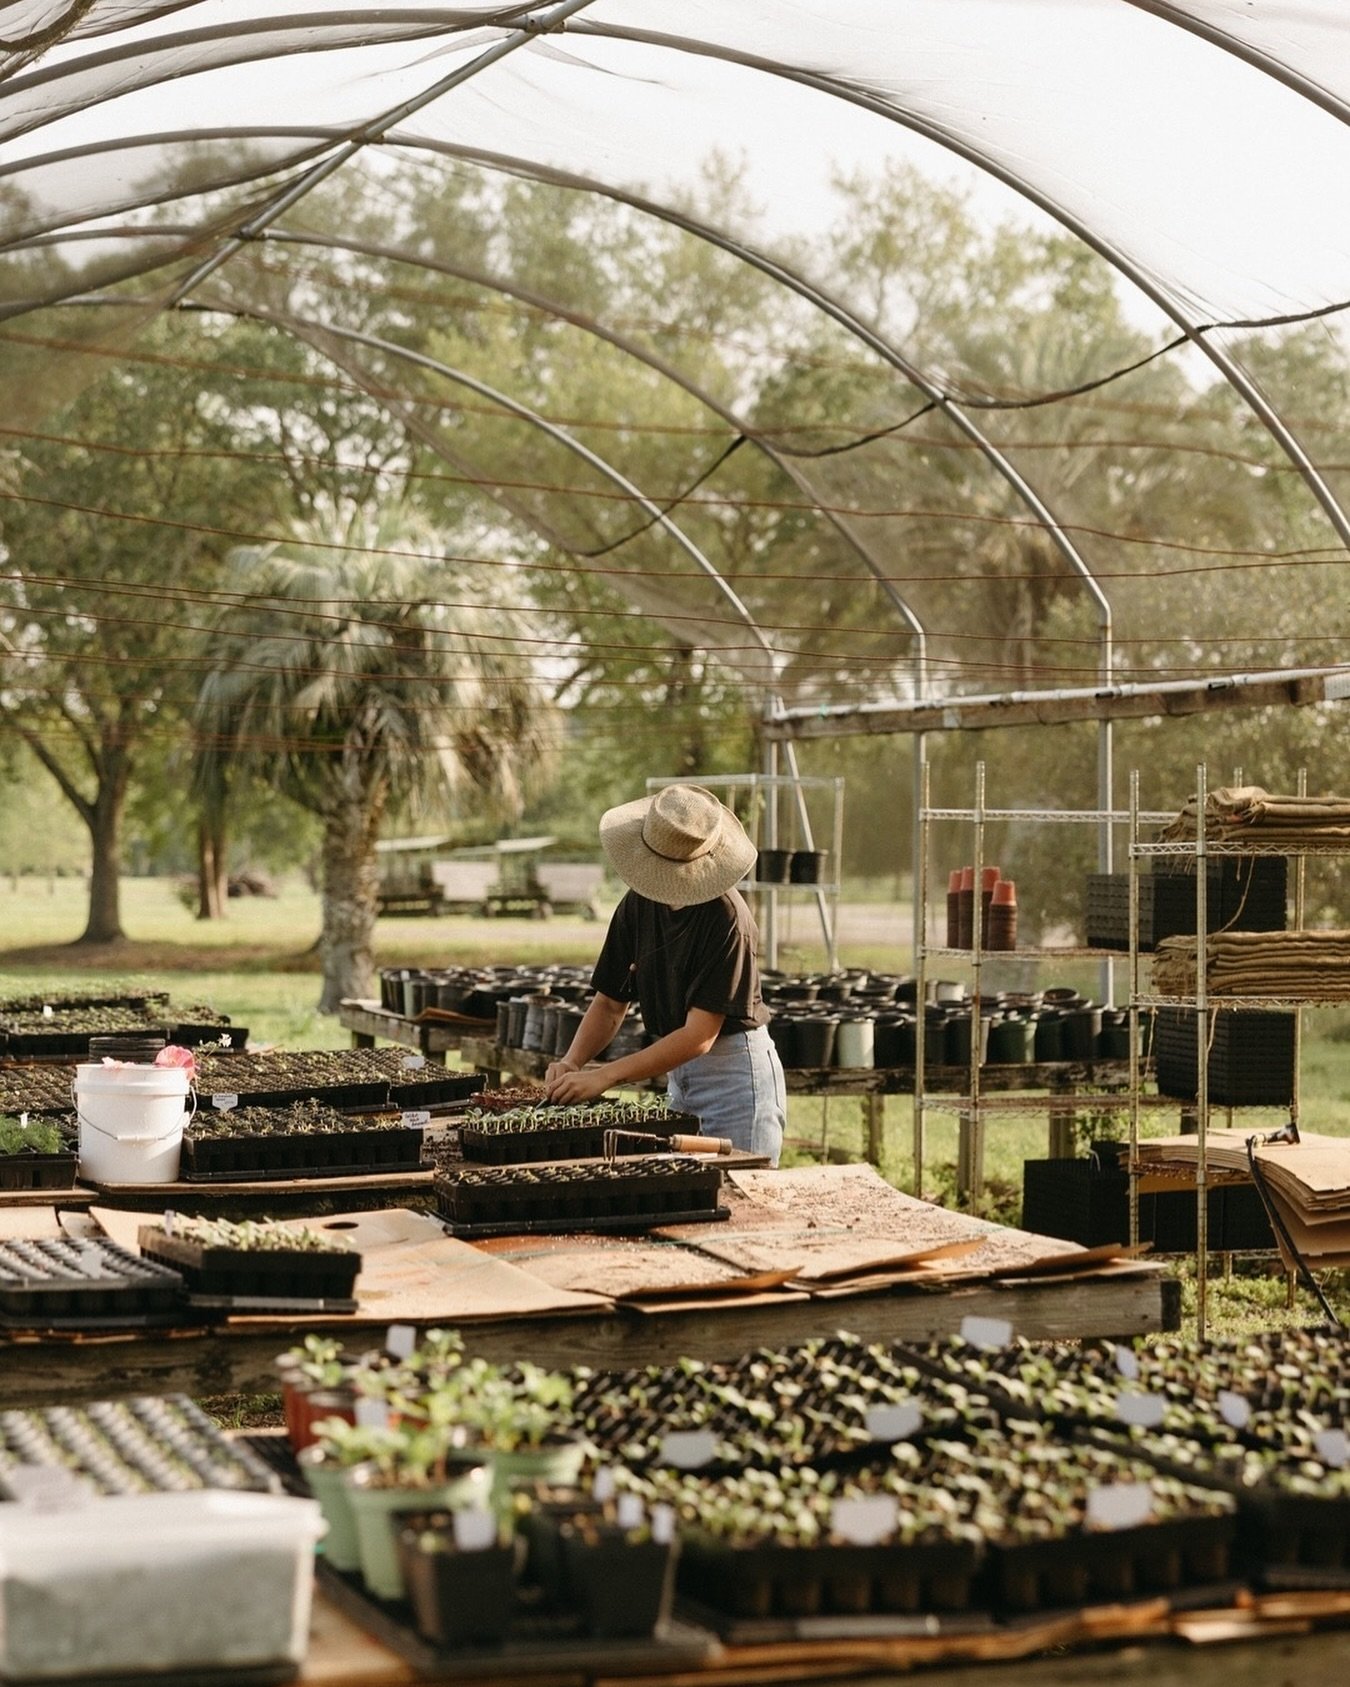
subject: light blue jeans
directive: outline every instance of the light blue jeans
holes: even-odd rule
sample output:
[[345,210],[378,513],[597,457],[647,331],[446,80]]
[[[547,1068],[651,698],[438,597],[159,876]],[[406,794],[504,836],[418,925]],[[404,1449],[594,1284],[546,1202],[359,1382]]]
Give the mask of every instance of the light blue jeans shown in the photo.
[[783,1071],[777,1051],[764,1026],[751,1031],[725,1033],[707,1053],[684,1064],[668,1075],[668,1096],[671,1107],[699,1116],[703,1134],[729,1138],[738,1149],[769,1157],[771,1164],[777,1166],[786,1124],[786,1092]]

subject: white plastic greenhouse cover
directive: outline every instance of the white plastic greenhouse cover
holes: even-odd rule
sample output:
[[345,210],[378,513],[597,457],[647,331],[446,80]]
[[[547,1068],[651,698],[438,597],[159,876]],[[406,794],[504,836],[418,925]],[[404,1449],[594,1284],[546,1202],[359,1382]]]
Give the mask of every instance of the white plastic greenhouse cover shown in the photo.
[[[1350,297],[1350,6],[1328,0],[565,0],[555,5],[262,5],[253,0],[13,0],[0,10],[0,401],[16,435],[162,311],[267,321],[308,341],[509,513],[500,542],[605,569],[611,585],[681,640],[715,649],[745,677],[799,706],[992,688],[1002,671],[972,648],[1057,633],[1069,654],[1033,665],[1038,682],[1064,687],[1155,673],[1197,672],[1339,662],[1347,614],[1331,585],[1350,548],[1350,450],[1300,372],[1347,368],[1341,325]],[[1066,293],[1063,341],[1025,333],[1038,301],[1002,335],[960,323],[950,304],[965,288],[976,321],[997,250],[943,282],[951,253],[915,210],[904,220],[903,287],[865,243],[860,194],[882,215],[918,184],[960,196],[975,227],[1057,237],[1121,303],[1123,331],[1078,335]],[[716,253],[703,284],[754,286],[758,303],[712,357],[677,300],[670,321],[633,318],[629,294],[607,308],[492,221],[522,179],[557,206],[557,227],[591,244],[650,239]],[[491,298],[513,324],[551,322],[553,355],[596,360],[588,414],[555,413],[528,354],[512,361],[492,335],[431,331],[465,301]],[[1153,458],[1204,456],[1207,499],[1240,501],[1251,513],[1236,538],[1152,472]],[[420,276],[418,333],[352,284],[375,264]],[[800,510],[800,532],[765,558],[747,537],[757,500]],[[689,437],[658,480],[637,403]],[[464,208],[465,239],[432,238],[416,216],[439,196]],[[1249,571],[1246,597],[1211,592],[1213,569]],[[947,289],[937,310],[915,282],[929,272]]]

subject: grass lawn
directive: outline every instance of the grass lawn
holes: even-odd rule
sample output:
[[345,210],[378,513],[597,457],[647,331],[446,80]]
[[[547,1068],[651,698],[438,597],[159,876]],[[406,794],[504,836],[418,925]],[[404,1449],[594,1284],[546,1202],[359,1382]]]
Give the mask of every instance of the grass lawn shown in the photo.
[[[126,879],[123,889],[123,922],[130,938],[110,952],[68,947],[82,928],[86,908],[83,880],[30,878],[0,880],[0,996],[131,980],[170,991],[176,1003],[208,1005],[249,1029],[253,1040],[300,1048],[344,1047],[351,1040],[335,1019],[318,1014],[318,960],[312,949],[319,924],[318,897],[300,882],[285,884],[277,897],[233,900],[225,922],[197,922],[181,903],[170,880]],[[377,963],[458,964],[589,962],[598,950],[604,926],[569,916],[543,921],[446,916],[439,919],[382,919],[377,926]],[[1305,1013],[1301,1069],[1301,1117],[1308,1130],[1350,1136],[1350,1008]],[[1046,1154],[1047,1126],[1032,1096],[1024,1113],[996,1115],[989,1121],[985,1158],[988,1189],[980,1210],[1005,1222],[1019,1223],[1022,1164]],[[865,1125],[861,1101],[792,1097],[785,1164],[864,1155]],[[1215,1289],[1211,1318],[1219,1328],[1309,1321],[1315,1309],[1305,1292],[1286,1313],[1284,1279],[1256,1260]],[[896,949],[894,908],[879,910],[875,924],[885,938],[870,940],[866,910],[854,907],[842,927],[851,936],[842,954],[843,963],[899,970],[909,957]],[[952,1200],[957,1134],[955,1118],[930,1113],[926,1133],[926,1194]],[[912,1187],[912,1104],[901,1096],[886,1098],[884,1174],[901,1187]],[[1274,1129],[1286,1117],[1276,1109],[1244,1111],[1236,1119],[1244,1129]],[[804,937],[790,964],[818,969],[825,956]],[[1174,1131],[1173,1112],[1145,1115],[1144,1130]],[[1113,1134],[1125,1134],[1129,1114],[1122,1106]],[[1337,1291],[1350,1317],[1350,1292]],[[1078,987],[1094,988],[1086,971]]]

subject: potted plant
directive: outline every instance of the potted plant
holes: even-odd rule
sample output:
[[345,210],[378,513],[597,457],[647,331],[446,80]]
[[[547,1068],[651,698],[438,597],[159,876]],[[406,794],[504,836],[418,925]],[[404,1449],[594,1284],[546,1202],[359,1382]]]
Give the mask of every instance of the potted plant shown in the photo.
[[32,1119],[23,1113],[17,1116],[0,1116],[0,1189],[45,1188],[69,1188],[74,1184],[76,1155],[56,1124],[49,1119]]
[[413,1514],[404,1519],[398,1535],[399,1558],[419,1633],[436,1644],[447,1647],[498,1644],[505,1638],[516,1613],[518,1580],[525,1543],[496,1512],[465,1511]]
[[576,1482],[584,1455],[584,1445],[572,1433],[570,1416],[575,1390],[571,1378],[528,1363],[519,1364],[507,1372],[477,1358],[461,1365],[439,1393],[439,1412],[462,1427],[470,1442],[492,1461],[492,1504],[505,1509],[515,1483],[542,1482],[565,1486]]
[[606,1504],[553,1515],[558,1534],[563,1599],[581,1612],[587,1632],[598,1638],[633,1638],[649,1636],[668,1621],[673,1597],[678,1541],[673,1529],[673,1513],[654,1522],[637,1495],[625,1494]]

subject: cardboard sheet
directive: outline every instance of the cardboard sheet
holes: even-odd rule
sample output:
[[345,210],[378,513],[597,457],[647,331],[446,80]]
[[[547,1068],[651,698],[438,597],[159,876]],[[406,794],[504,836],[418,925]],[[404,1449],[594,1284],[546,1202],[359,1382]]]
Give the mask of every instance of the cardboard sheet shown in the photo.
[[[555,1287],[504,1259],[486,1254],[467,1243],[447,1236],[437,1219],[403,1209],[393,1208],[326,1218],[281,1221],[290,1227],[330,1230],[363,1253],[363,1266],[356,1286],[358,1305],[352,1324],[400,1322],[451,1324],[482,1320],[610,1310],[612,1303],[607,1297]],[[142,1213],[103,1208],[94,1208],[94,1216],[107,1234],[134,1249],[139,1225],[162,1218],[163,1209]],[[231,1319],[253,1326],[293,1327],[295,1319]]]
[[553,1286],[605,1296],[621,1302],[678,1296],[715,1296],[717,1301],[776,1288],[792,1274],[788,1271],[748,1274],[733,1266],[678,1244],[633,1242],[612,1238],[603,1246],[579,1246],[567,1238],[558,1238],[556,1247],[541,1246],[542,1237],[504,1255],[515,1265]]
[[0,1207],[0,1240],[32,1240],[57,1238],[64,1232],[57,1216],[57,1209],[51,1206],[16,1206]]

